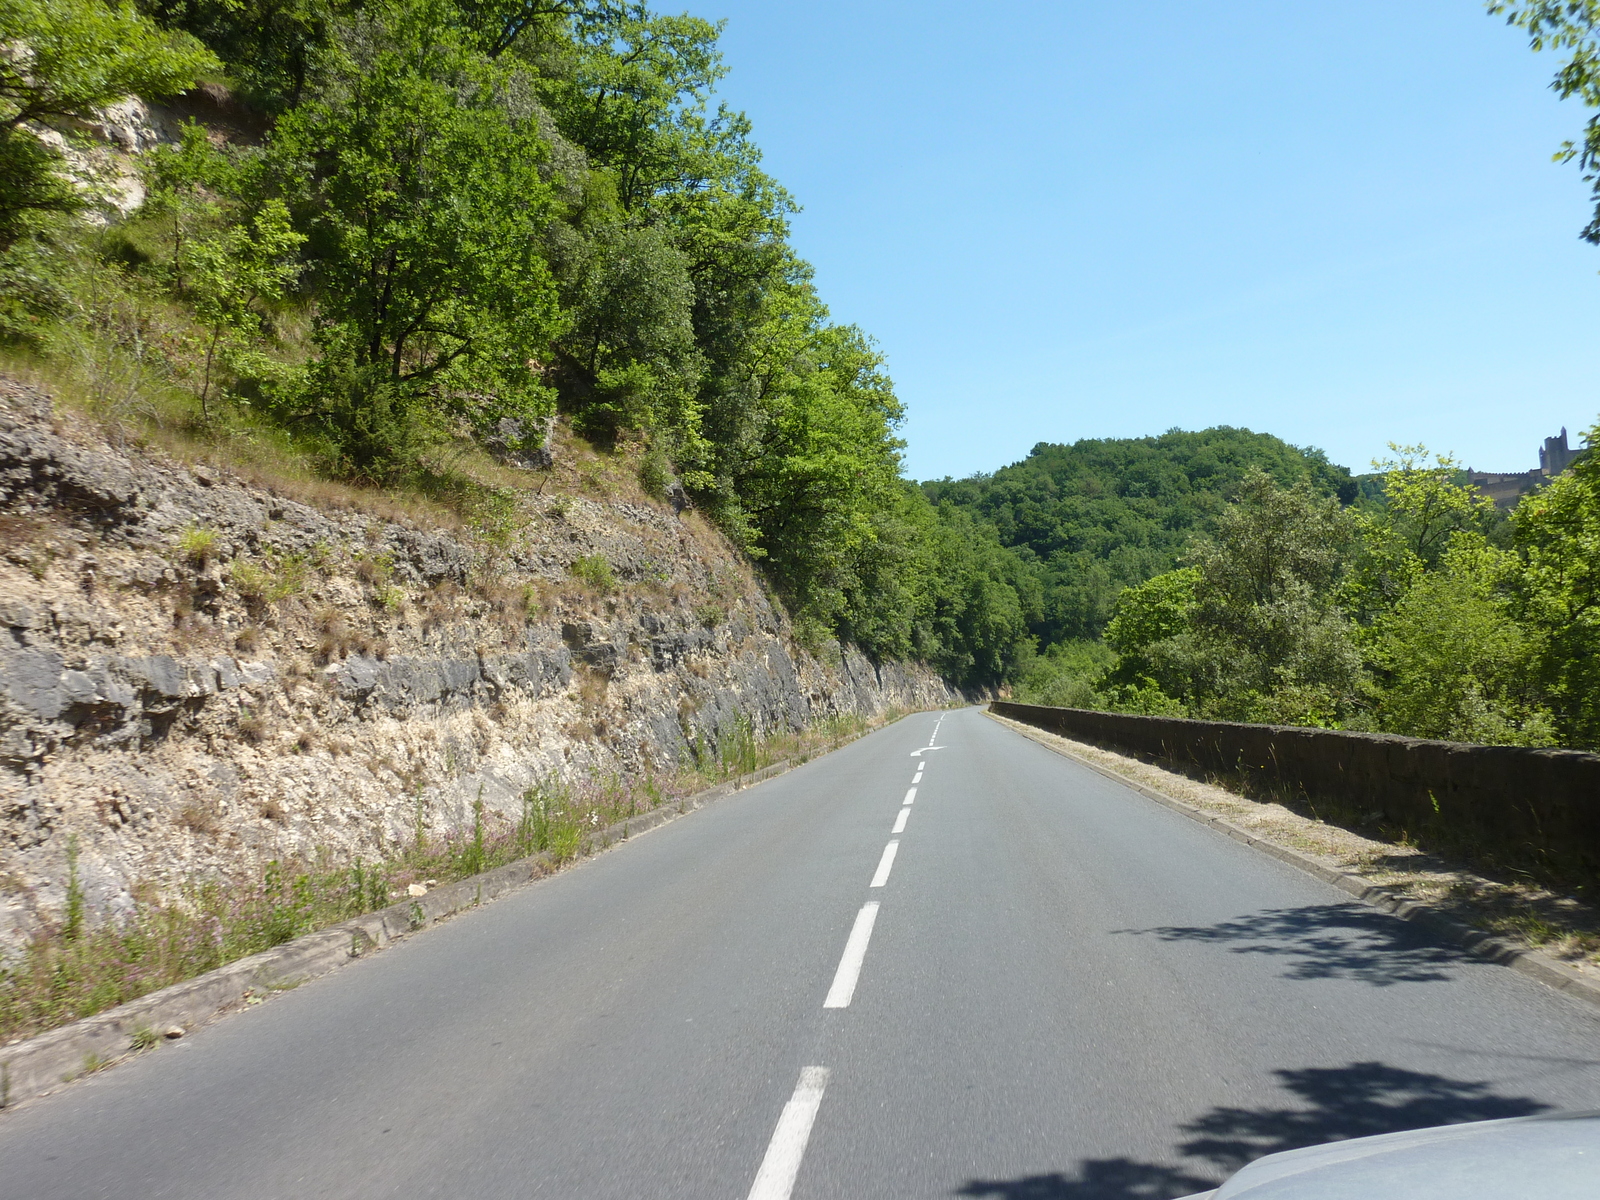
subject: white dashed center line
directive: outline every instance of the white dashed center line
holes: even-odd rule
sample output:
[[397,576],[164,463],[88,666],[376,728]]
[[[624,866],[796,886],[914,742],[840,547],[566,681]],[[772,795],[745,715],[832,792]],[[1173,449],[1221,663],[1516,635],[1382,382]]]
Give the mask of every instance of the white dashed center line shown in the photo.
[[[746,1200],[790,1200],[829,1075],[828,1067],[810,1066],[804,1068],[792,1097],[785,1105]],[[867,902],[857,914],[823,1007],[830,1009],[847,1008],[853,1000],[879,909],[879,902]],[[895,836],[904,833],[926,762],[920,760],[891,831]],[[888,841],[869,887],[880,888],[886,884],[897,855],[899,841]],[[933,729],[926,750],[938,749],[935,743],[943,718],[942,714]],[[924,750],[913,751],[913,757],[922,758]]]
[[824,1003],[824,1008],[843,1008],[849,1006],[858,981],[879,907],[878,902],[867,902],[859,912],[851,931],[834,979]]
[[748,1195],[748,1200],[789,1200],[829,1075],[829,1068],[809,1065],[803,1069],[792,1097],[785,1105],[756,1178]]
[[869,887],[876,888],[884,886],[887,881],[897,853],[899,843],[895,841],[890,841],[885,848]]

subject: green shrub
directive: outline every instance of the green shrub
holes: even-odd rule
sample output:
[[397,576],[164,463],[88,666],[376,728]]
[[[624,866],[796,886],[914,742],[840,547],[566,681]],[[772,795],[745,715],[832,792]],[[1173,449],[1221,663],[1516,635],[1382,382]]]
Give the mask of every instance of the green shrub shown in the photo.
[[190,525],[178,536],[178,547],[185,560],[198,567],[204,567],[214,555],[219,541],[219,535],[213,530]]
[[647,494],[659,500],[665,499],[675,479],[668,456],[661,449],[652,447],[641,459],[638,471],[638,475],[641,486]]
[[590,589],[602,595],[608,594],[615,590],[617,583],[612,567],[604,557],[599,555],[587,555],[574,560],[570,568],[571,575]]

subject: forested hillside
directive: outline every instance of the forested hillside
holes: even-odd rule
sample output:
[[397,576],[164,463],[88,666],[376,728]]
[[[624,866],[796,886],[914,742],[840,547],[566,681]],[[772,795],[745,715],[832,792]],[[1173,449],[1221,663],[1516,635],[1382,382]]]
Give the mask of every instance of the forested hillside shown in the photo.
[[1305,481],[1317,495],[1336,496],[1345,504],[1355,499],[1355,485],[1347,469],[1330,464],[1322,451],[1297,448],[1270,435],[1224,427],[1195,432],[1172,430],[1158,437],[1081,440],[1070,446],[1040,442],[1024,460],[987,475],[922,484],[931,500],[969,511],[995,527],[1002,544],[1013,549],[1038,574],[1043,600],[1032,630],[1045,646],[1066,640],[1099,637],[1122,589],[1173,568],[1192,536],[1210,529],[1251,468],[1259,468],[1286,486]]
[[[633,462],[648,490],[694,503],[758,561],[809,641],[843,638],[882,658],[920,658],[962,683],[996,683],[1015,660],[1038,608],[1035,583],[981,521],[935,507],[899,474],[901,405],[868,334],[833,321],[786,236],[795,201],[763,168],[748,120],[712,96],[724,73],[716,23],[611,0],[314,0],[242,5],[226,0],[146,0],[138,7],[93,0],[0,0],[0,162],[0,332],[9,361],[110,419],[209,446],[213,452],[371,487],[419,492],[492,522],[525,483],[486,463],[485,447],[514,462],[537,452],[557,411],[597,447]],[[143,203],[112,206],[118,182],[85,136],[112,102],[187,94],[206,119],[138,155]]]
[[1449,456],[1427,457],[1422,447],[1396,447],[1379,498],[1346,506],[1307,477],[1287,485],[1252,466],[1214,517],[1191,533],[1175,566],[1119,591],[1101,640],[1061,640],[1023,671],[1020,695],[1038,702],[1229,720],[1366,729],[1459,741],[1580,747],[1600,747],[1600,637],[1600,459],[1589,453],[1504,515],[1468,485]]

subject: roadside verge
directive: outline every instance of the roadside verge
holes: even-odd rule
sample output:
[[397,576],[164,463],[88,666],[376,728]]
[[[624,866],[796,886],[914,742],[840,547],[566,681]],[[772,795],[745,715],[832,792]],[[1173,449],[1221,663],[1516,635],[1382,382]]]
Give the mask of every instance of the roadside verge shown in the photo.
[[[1284,836],[1273,837],[1152,786],[1089,756],[1089,751],[1110,760],[1124,757],[1095,748],[1080,747],[1069,739],[985,710],[986,717],[1160,804],[1329,883],[1369,906],[1424,927],[1442,940],[1480,957],[1516,970],[1588,1004],[1600,1007],[1600,980],[1541,951],[1517,945],[1457,918],[1437,905],[1407,897],[1316,851],[1286,845]],[[1270,807],[1241,797],[1229,796],[1236,805],[1262,809]],[[1152,768],[1151,773],[1170,774]]]
[[328,973],[461,912],[497,898],[580,860],[830,752],[856,739],[850,737],[821,747],[801,761],[785,760],[584,835],[574,856],[564,860],[544,851],[325,928],[53,1030],[0,1048],[0,1112],[47,1094],[63,1084],[114,1065],[202,1025],[213,1018]]

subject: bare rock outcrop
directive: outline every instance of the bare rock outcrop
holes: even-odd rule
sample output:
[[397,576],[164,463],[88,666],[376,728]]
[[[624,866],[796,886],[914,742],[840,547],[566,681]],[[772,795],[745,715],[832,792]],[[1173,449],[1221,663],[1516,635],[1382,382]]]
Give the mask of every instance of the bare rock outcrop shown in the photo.
[[509,815],[533,780],[664,767],[715,748],[737,728],[762,734],[797,729],[830,715],[932,705],[951,698],[946,685],[923,670],[870,661],[848,646],[814,656],[795,644],[786,618],[727,542],[697,516],[663,504],[532,494],[511,535],[430,526],[428,514],[311,504],[209,467],[110,446],[95,426],[56,413],[38,391],[0,379],[0,948],[16,942],[64,903],[66,847],[73,838],[91,907],[112,914],[143,893],[171,894],[192,880],[249,872],[270,858],[321,855],[334,862],[381,855],[411,835],[419,821],[438,831],[469,822],[474,801]]

